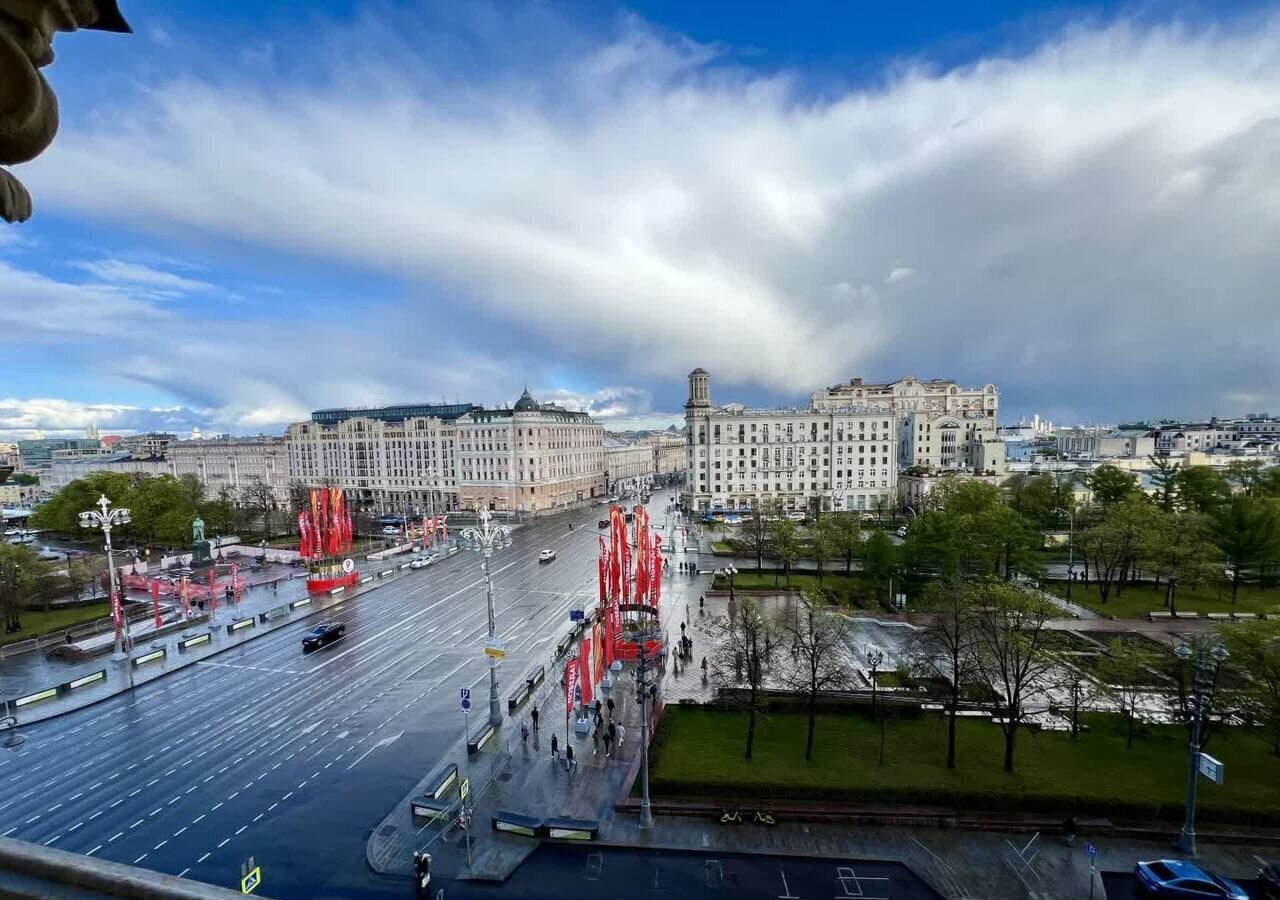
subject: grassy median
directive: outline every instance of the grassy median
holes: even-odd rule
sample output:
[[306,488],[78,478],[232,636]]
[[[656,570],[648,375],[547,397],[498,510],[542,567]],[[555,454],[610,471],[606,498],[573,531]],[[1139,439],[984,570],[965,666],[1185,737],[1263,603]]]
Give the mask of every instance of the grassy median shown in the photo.
[[[958,724],[958,767],[945,769],[946,721],[939,715],[886,720],[884,764],[879,765],[880,726],[864,714],[819,715],[814,760],[804,760],[806,717],[801,713],[772,713],[758,723],[754,759],[744,760],[745,715],[739,712],[689,707],[668,707],[655,746],[652,786],[655,794],[671,797],[771,798],[953,806],[973,811],[1014,811],[1108,815],[1118,819],[1180,819],[1186,778],[1186,731],[1175,726],[1144,726],[1130,751],[1125,749],[1124,725],[1118,716],[1089,716],[1089,730],[1073,741],[1067,733],[1020,731],[1018,738],[1015,775],[1004,773],[1001,729],[985,720],[962,719]],[[1215,733],[1205,751],[1225,763],[1225,785],[1201,781],[1198,807],[1201,820],[1280,825],[1280,762],[1265,742],[1239,728]]]
[[[1236,602],[1232,604],[1230,586],[1201,585],[1178,587],[1176,605],[1180,613],[1265,613],[1280,609],[1280,588],[1274,587],[1264,591],[1255,585],[1242,585]],[[1106,603],[1101,602],[1096,585],[1078,583],[1072,584],[1072,600],[1082,605],[1117,618],[1146,618],[1151,611],[1167,611],[1164,605],[1164,586],[1155,587],[1153,582],[1144,582],[1134,586],[1128,586],[1118,595],[1113,587]],[[1066,580],[1044,581],[1044,588],[1060,596],[1066,597]]]
[[23,630],[10,634],[0,634],[0,645],[21,641],[61,629],[111,616],[110,603],[105,603],[61,609],[56,608],[48,613],[40,611],[22,611],[20,618]]

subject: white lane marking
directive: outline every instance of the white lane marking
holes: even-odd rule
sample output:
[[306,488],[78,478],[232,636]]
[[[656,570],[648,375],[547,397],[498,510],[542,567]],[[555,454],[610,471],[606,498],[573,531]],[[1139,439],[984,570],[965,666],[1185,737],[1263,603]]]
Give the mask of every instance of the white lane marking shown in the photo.
[[158,850],[168,842],[167,840],[163,840],[154,847],[153,850]]
[[153,779],[149,782],[148,782],[146,786],[149,787],[153,786],[159,782],[158,778],[154,779]]
[[229,795],[227,799],[231,800],[238,796],[240,792],[241,791],[236,791]]
[[124,832],[120,832],[109,839],[109,843],[113,842],[123,836]]
[[91,821],[96,818],[102,815],[104,811],[98,810],[88,817],[88,820]]
[[99,787],[104,783],[100,781],[89,788],[90,791],[94,790]]
[[230,842],[230,838],[226,838],[228,839],[224,839],[218,846],[218,849],[220,849],[228,843]]
[[247,829],[248,825],[242,825],[235,833],[236,837],[237,836]]
[[183,877],[190,871],[190,867],[188,867],[183,870],[178,876],[179,878]]
[[148,815],[148,817],[153,817],[158,814],[162,811],[162,808],[157,808]]
[[103,846],[100,844],[96,846],[85,855],[92,856]]
[[207,859],[208,859],[212,852],[207,852],[197,860],[197,864],[203,863]]
[[143,824],[144,820],[138,820],[130,826],[130,830],[134,829],[142,824]]
[[148,854],[144,853],[133,861],[135,865],[145,859]]
[[206,817],[206,814],[201,814],[200,816],[193,820],[192,824],[197,824]]
[[179,829],[174,833],[173,837],[177,837],[187,830],[187,826],[183,826],[183,827]]
[[58,835],[56,835],[48,841],[44,842],[44,846],[49,846],[61,838],[61,834]]
[[135,789],[134,791],[130,792],[129,797],[137,796],[140,792],[141,794],[141,789]]
[[84,824],[84,821],[81,821],[72,826],[68,831],[68,833],[72,832],[76,830]]
[[61,802],[48,809],[48,812],[51,812],[55,811],[63,806]]
[[24,824],[31,824],[37,821],[42,817],[38,814],[27,820]]
[[288,799],[293,795],[293,791],[291,791],[282,797],[282,801],[286,801]]
[[211,775],[203,779],[203,783],[207,783],[217,776]]
[[220,802],[210,809],[212,810],[210,811],[215,811],[223,805],[223,804],[224,803]]
[[0,837],[7,837],[17,830],[17,827],[14,827],[3,833]]
[[255,823],[261,819],[264,815],[265,814],[261,813],[254,817],[253,821],[251,822]]

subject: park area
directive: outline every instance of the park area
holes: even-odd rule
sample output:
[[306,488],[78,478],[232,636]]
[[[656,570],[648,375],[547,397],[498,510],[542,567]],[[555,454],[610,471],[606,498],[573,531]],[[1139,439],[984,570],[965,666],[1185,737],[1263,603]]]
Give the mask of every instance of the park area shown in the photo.
[[110,616],[111,612],[110,603],[102,603],[55,608],[48,612],[36,610],[24,610],[21,614],[22,630],[11,634],[0,634],[0,645],[26,640],[41,635]]
[[[758,720],[753,760],[744,760],[746,713],[702,707],[668,707],[655,739],[652,790],[656,796],[882,803],[958,807],[971,811],[1011,811],[1104,816],[1133,821],[1181,819],[1186,780],[1187,732],[1180,726],[1141,726],[1131,750],[1126,750],[1124,721],[1118,715],[1087,715],[1087,729],[1074,741],[1068,733],[1019,731],[1014,775],[1003,772],[1003,736],[999,727],[984,719],[959,719],[957,767],[946,769],[946,719],[936,713],[885,720],[883,765],[879,764],[881,725],[862,711],[818,716],[814,760],[803,759],[807,718],[803,712],[773,712]],[[1225,763],[1225,785],[1200,782],[1199,821],[1280,826],[1280,760],[1265,741],[1241,728],[1215,733],[1205,751]]]
[[[1178,613],[1241,613],[1265,614],[1280,610],[1280,587],[1261,588],[1253,584],[1241,585],[1236,602],[1232,602],[1230,584],[1183,585],[1177,589],[1176,604]],[[1073,583],[1071,594],[1073,601],[1096,611],[1118,619],[1145,618],[1153,611],[1166,611],[1164,585],[1156,587],[1153,582],[1144,582],[1127,586],[1118,595],[1113,586],[1106,603],[1101,602],[1096,585]],[[1045,580],[1043,588],[1065,598],[1067,592],[1065,580]]]

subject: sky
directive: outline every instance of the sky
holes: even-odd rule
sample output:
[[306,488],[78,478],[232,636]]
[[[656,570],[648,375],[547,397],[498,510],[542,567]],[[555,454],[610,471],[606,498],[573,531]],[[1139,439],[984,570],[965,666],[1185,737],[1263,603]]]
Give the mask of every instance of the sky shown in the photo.
[[1035,412],[1063,423],[1280,412],[1280,5],[1263,3],[765,2],[364,2],[120,0],[135,34],[60,34],[47,75],[63,111],[59,138],[38,160],[15,168],[37,203],[31,223],[0,227],[0,438],[146,430],[275,433],[319,407],[447,400],[509,405],[526,385],[536,398],[590,411],[614,429],[679,423],[691,368],[711,371],[713,402],[800,406],[814,389],[859,377],[875,382],[910,375],[1000,386],[1003,423]]

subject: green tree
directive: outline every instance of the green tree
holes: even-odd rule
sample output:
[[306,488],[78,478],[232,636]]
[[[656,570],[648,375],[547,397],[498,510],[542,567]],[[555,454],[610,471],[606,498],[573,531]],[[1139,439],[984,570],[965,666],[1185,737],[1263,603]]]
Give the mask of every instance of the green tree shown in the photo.
[[1055,609],[1042,599],[1016,587],[988,579],[976,585],[974,623],[977,670],[995,698],[992,704],[1005,740],[1004,769],[1011,774],[1014,770],[1016,735],[1026,715],[1026,706],[1044,690],[1045,676],[1058,662],[1047,650],[1044,627]]
[[1259,724],[1270,741],[1274,755],[1280,756],[1280,609],[1277,614],[1266,619],[1236,624],[1223,632],[1222,639],[1236,665],[1249,675],[1249,679],[1246,689],[1246,710],[1250,720]]
[[770,534],[770,521],[779,516],[779,506],[775,497],[765,501],[754,503],[749,515],[742,525],[740,533],[748,548],[756,558],[758,572],[762,567],[763,556],[767,547]]
[[896,566],[897,558],[897,549],[883,530],[876,529],[864,544],[862,566],[863,571],[870,583],[876,599],[892,600],[889,596],[889,585]]
[[808,718],[805,758],[811,761],[815,742],[817,698],[821,693],[847,689],[852,686],[853,672],[846,659],[849,631],[845,619],[823,613],[815,613],[810,606],[804,615],[784,627],[782,637],[790,640],[792,649],[792,663],[783,673],[783,683],[791,689],[805,696]]
[[810,554],[816,562],[819,586],[822,582],[826,563],[835,556],[838,542],[838,536],[834,516],[827,515],[822,517],[810,530]]
[[946,513],[959,516],[968,515],[977,515],[1002,505],[1002,498],[1000,490],[997,486],[982,481],[966,480],[954,484],[948,492],[943,504],[943,509]]
[[[199,511],[201,518],[206,522],[206,534],[218,534],[234,531],[237,512],[236,497],[235,491],[228,485],[223,485],[216,497],[202,503]],[[185,544],[190,538],[188,534]]]
[[83,558],[74,558],[69,561],[68,566],[67,582],[75,600],[79,600],[85,588],[91,584],[93,576],[92,568]]
[[1220,569],[1221,555],[1213,542],[1210,521],[1202,513],[1191,511],[1168,513],[1158,510],[1148,530],[1140,537],[1141,555],[1152,566],[1158,582],[1163,580],[1165,584],[1164,606],[1176,614],[1177,587],[1184,584],[1193,586],[1212,579]]
[[1280,519],[1276,501],[1267,498],[1240,494],[1233,497],[1212,514],[1216,541],[1227,560],[1232,572],[1232,604],[1236,602],[1243,572],[1247,567],[1258,564],[1274,553],[1280,540]]
[[1139,491],[1135,475],[1108,464],[1097,467],[1085,477],[1086,484],[1091,491],[1096,502],[1105,508],[1123,501]]
[[39,477],[28,473],[14,473],[11,477],[13,483],[22,486],[33,486],[39,484]]
[[1156,490],[1156,505],[1166,513],[1173,512],[1177,490],[1177,474],[1179,470],[1179,464],[1172,460],[1165,454],[1148,456],[1148,460],[1154,470],[1151,477],[1152,483]]
[[861,524],[859,514],[855,512],[846,512],[831,518],[833,533],[835,554],[845,560],[847,574],[852,571],[852,560],[859,554],[862,543]]
[[1233,460],[1226,466],[1226,477],[1229,482],[1239,486],[1242,493],[1248,496],[1252,496],[1256,493],[1264,493],[1266,480],[1263,471],[1261,462],[1257,460]]
[[[791,566],[799,556],[800,548],[799,534],[796,524],[785,516],[780,516],[772,522],[770,528],[773,553],[783,567],[786,577],[786,583],[789,587]],[[777,580],[775,572],[775,585]]]
[[[932,575],[940,576],[945,580],[956,576],[963,571],[964,555],[970,542],[964,542],[964,547],[958,531],[960,517],[949,515],[940,510],[930,510],[915,518],[902,544],[901,558],[905,568],[917,575],[925,576]],[[969,534],[970,539],[977,537]]]
[[1151,691],[1152,669],[1158,665],[1159,659],[1154,651],[1147,648],[1144,641],[1115,640],[1110,646],[1108,653],[1102,656],[1096,668],[1096,675],[1099,680],[1102,693],[1116,702],[1126,722],[1126,748],[1131,749],[1135,724],[1138,718],[1137,705],[1140,696]]
[[1092,565],[1092,575],[1101,603],[1106,603],[1113,588],[1118,590],[1127,572],[1139,557],[1144,538],[1152,528],[1155,509],[1141,494],[1135,494],[1111,506],[1100,521],[1086,529],[1077,536],[1077,548],[1087,573]]
[[1040,568],[1037,552],[1043,545],[1043,537],[1025,518],[1008,506],[999,503],[967,519],[964,531],[977,536],[986,556],[991,561],[991,574],[1003,574],[1005,581],[1010,580],[1015,570],[1031,574]]
[[124,473],[112,472],[99,472],[71,482],[34,510],[31,522],[34,527],[70,535],[80,532],[79,513],[96,508],[100,497],[105,494],[114,506],[128,506],[132,487],[130,477]]
[[127,504],[131,510],[134,531],[144,541],[182,545],[190,540],[190,526],[195,517],[196,507],[191,503],[189,487],[170,475],[159,475],[140,479],[134,485],[127,498]]
[[916,633],[909,649],[913,669],[947,684],[944,704],[948,721],[946,768],[953,769],[956,765],[957,716],[964,684],[974,675],[976,665],[975,588],[968,583],[956,581],[945,584],[933,583],[927,585],[917,607],[931,614],[926,625]]
[[21,631],[21,614],[25,601],[45,572],[46,567],[29,545],[0,544],[0,608],[3,612],[7,634]]
[[1222,507],[1229,498],[1230,490],[1228,483],[1220,472],[1207,466],[1194,466],[1185,468],[1179,471],[1176,480],[1178,498],[1183,508],[1203,513],[1213,513]]

